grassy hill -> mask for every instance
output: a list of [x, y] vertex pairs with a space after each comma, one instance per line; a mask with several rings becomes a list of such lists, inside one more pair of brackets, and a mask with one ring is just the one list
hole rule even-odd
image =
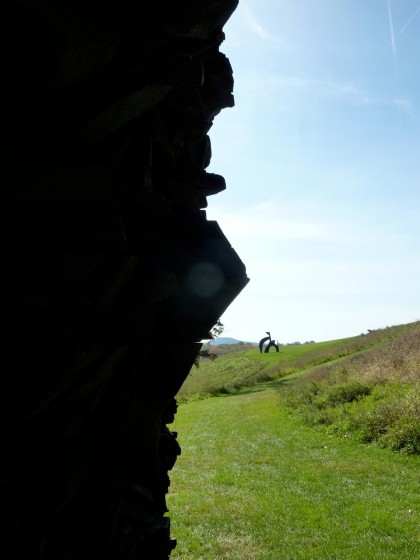
[[227, 345], [234, 345], [241, 344], [239, 345], [248, 344], [252, 344], [250, 343], [244, 343], [244, 342], [234, 338], [230, 337], [225, 337], [221, 336], [212, 340], [211, 343], [212, 346]]
[[283, 347], [280, 353], [260, 354], [256, 348], [220, 347], [219, 357], [213, 361], [202, 359], [199, 368], [194, 368], [178, 394], [179, 410], [173, 427], [178, 433], [182, 451], [172, 473], [168, 502], [173, 530], [180, 541], [170, 558], [186, 560], [222, 558], [226, 560], [322, 560], [410, 560], [420, 557], [420, 500], [418, 489], [420, 468], [420, 326], [420, 322], [383, 329], [347, 339]]
[[310, 343], [282, 346], [279, 353], [272, 350], [268, 353], [260, 353], [258, 348], [248, 344], [240, 345], [236, 344], [216, 346], [204, 344], [203, 349], [207, 349], [218, 357], [214, 360], [204, 358], [200, 360], [199, 367], [193, 367], [188, 377], [179, 391], [178, 400], [184, 400], [194, 398], [200, 398], [221, 393], [231, 392], [247, 386], [251, 386], [258, 382], [271, 380], [295, 373], [300, 373], [304, 370], [353, 356], [376, 348], [380, 348], [399, 339], [408, 333], [418, 331], [420, 327], [420, 322], [390, 327], [369, 332], [365, 335], [316, 343]]
[[235, 345], [229, 348], [220, 345], [219, 356], [215, 360], [202, 359], [198, 367], [194, 367], [178, 393], [178, 402], [206, 398], [210, 396], [237, 393], [262, 382], [277, 380], [282, 385], [278, 395], [282, 403], [309, 425], [322, 427], [331, 433], [355, 438], [365, 443], [375, 442], [398, 451], [415, 454], [420, 453], [420, 321], [370, 332], [366, 335], [317, 343], [299, 344], [282, 347], [280, 352], [261, 353], [255, 348]]

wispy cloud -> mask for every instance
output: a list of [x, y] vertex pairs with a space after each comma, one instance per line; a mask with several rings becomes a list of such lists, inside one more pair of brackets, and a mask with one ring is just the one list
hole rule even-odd
[[[351, 253], [355, 250], [371, 254], [371, 248], [378, 255], [381, 247], [387, 247], [387, 254], [401, 253], [401, 246], [409, 241], [408, 234], [400, 231], [394, 231], [381, 221], [387, 213], [382, 213], [376, 208], [367, 209], [365, 213], [361, 212], [358, 205], [347, 204], [345, 214], [342, 207], [344, 203], [341, 197], [334, 201], [326, 202], [326, 193], [319, 199], [315, 195], [282, 202], [274, 198], [261, 203], [249, 205], [232, 211], [222, 207], [213, 208], [214, 214], [228, 238], [240, 244], [248, 254], [254, 245], [260, 247], [259, 253], [264, 253], [264, 247], [270, 247], [270, 252], [279, 242], [283, 248], [288, 246], [305, 252], [317, 246], [318, 255], [336, 253], [340, 254], [347, 251]], [[365, 245], [368, 238], [369, 246]], [[382, 218], [376, 218], [378, 214]]]
[[415, 116], [412, 102], [407, 97], [400, 95], [386, 95], [383, 91], [375, 92], [364, 85], [351, 80], [337, 80], [333, 76], [323, 75], [317, 76], [269, 73], [265, 75], [258, 73], [251, 73], [245, 76], [238, 76], [236, 80], [237, 89], [245, 92], [254, 99], [259, 99], [261, 95], [266, 99], [275, 99], [274, 106], [277, 113], [288, 112], [295, 102], [300, 103], [306, 99], [315, 100], [328, 103], [334, 101], [338, 103], [356, 106], [373, 106], [403, 109], [411, 117]]
[[237, 236], [256, 239], [260, 241], [267, 240], [275, 241], [281, 239], [323, 241], [330, 240], [333, 233], [330, 222], [321, 219], [319, 214], [314, 218], [314, 200], [310, 197], [287, 202], [282, 202], [275, 198], [263, 201], [247, 206], [236, 212], [224, 210], [222, 218], [226, 229]]
[[393, 104], [393, 100], [387, 100], [383, 96], [379, 96], [362, 85], [349, 80], [341, 81], [328, 76], [313, 76], [276, 74], [272, 73], [267, 75], [260, 74], [237, 77], [237, 88], [256, 96], [260, 94], [276, 96], [276, 103], [278, 107], [283, 99], [297, 99], [301, 96], [319, 99], [337, 99], [353, 105], [380, 105]]
[[396, 63], [397, 53], [397, 44], [398, 40], [406, 31], [409, 26], [410, 26], [420, 13], [420, 6], [418, 6], [416, 10], [408, 19], [399, 30], [395, 32], [393, 15], [390, 0], [387, 0], [388, 12], [388, 16], [390, 31], [390, 39], [389, 47], [383, 51], [381, 56], [384, 56], [388, 51], [390, 46], [392, 52], [394, 63]]
[[290, 50], [291, 46], [284, 38], [270, 33], [267, 29], [259, 20], [247, 1], [241, 0], [238, 11], [241, 13], [246, 27], [250, 31], [260, 39], [268, 44], [272, 47], [279, 48], [285, 51]]
[[344, 99], [351, 103], [359, 105], [367, 105], [377, 103], [378, 100], [376, 96], [369, 91], [363, 86], [350, 81], [342, 82], [330, 78], [322, 80], [315, 80], [314, 84], [317, 88], [319, 92], [325, 96], [340, 98]]
[[397, 54], [396, 49], [396, 45], [394, 27], [392, 11], [391, 4], [391, 0], [387, 0], [388, 10], [388, 16], [390, 29], [391, 41], [391, 45], [394, 63], [395, 65]]
[[398, 109], [402, 110], [411, 117], [415, 119], [416, 115], [412, 104], [407, 98], [403, 97], [397, 97], [392, 100], [393, 105], [397, 107]]
[[278, 240], [282, 239], [307, 240], [329, 240], [332, 233], [329, 228], [321, 224], [292, 218], [281, 219], [257, 213], [254, 215], [241, 215], [227, 214], [219, 218], [223, 223], [223, 229], [230, 235], [235, 235], [236, 237], [249, 238], [256, 240]]
[[395, 39], [396, 39], [402, 35], [406, 30], [409, 26], [414, 20], [420, 12], [420, 6], [419, 6], [414, 13], [407, 21], [398, 32], [395, 37]]
[[271, 38], [270, 34], [267, 32], [257, 20], [248, 4], [244, 2], [242, 8], [243, 8], [243, 12], [247, 26], [251, 31], [262, 39], [267, 40]]

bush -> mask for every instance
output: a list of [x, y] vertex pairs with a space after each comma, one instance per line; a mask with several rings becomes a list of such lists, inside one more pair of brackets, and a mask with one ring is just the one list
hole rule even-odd
[[390, 428], [384, 438], [384, 443], [393, 449], [393, 450], [407, 453], [420, 454], [420, 422], [418, 414], [417, 417], [405, 417]]
[[347, 432], [354, 435], [356, 438], [365, 443], [369, 443], [375, 441], [380, 441], [381, 437], [386, 433], [390, 425], [394, 422], [393, 413], [393, 407], [388, 403], [383, 403], [377, 404], [372, 400], [367, 400], [361, 403], [351, 411], [348, 417]]
[[328, 386], [324, 392], [315, 400], [315, 404], [320, 408], [337, 406], [345, 403], [349, 403], [362, 398], [370, 394], [372, 389], [371, 385], [364, 384], [359, 382], [349, 381], [350, 382], [341, 383], [337, 385]]
[[420, 453], [420, 407], [419, 384], [392, 382], [364, 383], [352, 380], [339, 381], [345, 377], [341, 371], [341, 375], [317, 382], [300, 380], [279, 393], [286, 405], [298, 411], [303, 420], [309, 425], [327, 427], [328, 431], [346, 437], [350, 436], [364, 443], [374, 442], [400, 452], [409, 453]]
[[420, 453], [420, 389], [418, 385], [408, 389], [403, 397], [396, 402], [393, 416], [394, 421], [390, 426], [383, 438], [384, 444], [390, 447], [394, 450], [409, 453]]

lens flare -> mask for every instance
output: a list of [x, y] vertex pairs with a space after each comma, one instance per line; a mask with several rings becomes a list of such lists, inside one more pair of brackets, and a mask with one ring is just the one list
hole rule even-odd
[[193, 267], [190, 272], [188, 280], [188, 284], [191, 291], [197, 296], [203, 298], [208, 298], [213, 296], [221, 290], [224, 284], [224, 274], [218, 266], [212, 263], [202, 262]]

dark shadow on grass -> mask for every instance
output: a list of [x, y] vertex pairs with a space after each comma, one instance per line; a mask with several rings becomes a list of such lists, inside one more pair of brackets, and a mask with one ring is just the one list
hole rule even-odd
[[210, 397], [226, 398], [229, 397], [245, 395], [262, 392], [269, 389], [274, 389], [286, 384], [292, 380], [292, 376], [286, 376], [281, 378], [263, 382], [257, 384], [249, 387], [240, 388], [236, 389], [226, 389], [215, 393], [210, 395]]

